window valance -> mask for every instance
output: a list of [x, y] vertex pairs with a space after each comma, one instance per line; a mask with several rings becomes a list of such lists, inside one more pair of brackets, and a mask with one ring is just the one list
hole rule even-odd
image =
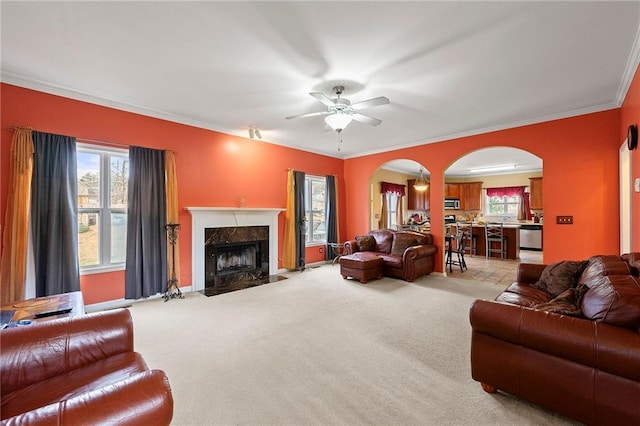
[[503, 196], [509, 197], [518, 196], [522, 197], [525, 192], [525, 186], [514, 186], [512, 187], [507, 187], [487, 188], [487, 196], [492, 197], [492, 196], [505, 197]]
[[394, 193], [404, 197], [405, 194], [405, 185], [397, 184], [386, 182], [380, 182], [381, 186], [381, 193]]

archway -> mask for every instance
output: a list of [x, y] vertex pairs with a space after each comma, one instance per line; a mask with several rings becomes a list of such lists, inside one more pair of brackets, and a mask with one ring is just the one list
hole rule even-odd
[[[465, 220], [474, 223], [474, 234], [483, 246], [477, 248], [477, 256], [465, 255], [469, 269], [462, 273], [455, 271], [451, 273], [445, 267], [446, 274], [462, 278], [470, 278], [504, 284], [514, 279], [516, 266], [521, 260], [534, 263], [542, 263], [543, 237], [542, 225], [534, 222], [533, 217], [518, 215], [518, 211], [528, 211], [539, 216], [542, 222], [544, 213], [542, 199], [543, 160], [527, 151], [511, 147], [498, 146], [480, 149], [470, 152], [451, 163], [445, 171], [445, 197], [454, 192], [447, 187], [450, 185], [459, 189], [460, 209], [445, 210], [445, 219], [451, 220], [451, 215], [457, 220]], [[501, 222], [508, 231], [508, 261], [487, 259], [485, 255], [484, 222]], [[522, 196], [515, 196], [516, 188], [525, 192]], [[521, 236], [526, 234], [527, 246], [523, 246]], [[529, 198], [530, 204], [526, 207], [525, 198]], [[490, 195], [503, 193], [508, 195]]]
[[[378, 229], [386, 227], [392, 227], [398, 229], [416, 228], [421, 225], [421, 230], [426, 230], [429, 225], [430, 212], [429, 199], [429, 187], [423, 190], [416, 190], [414, 185], [422, 170], [423, 177], [429, 180], [429, 171], [422, 164], [410, 159], [396, 159], [388, 162], [380, 166], [370, 177], [369, 195], [370, 205], [369, 211], [370, 229]], [[392, 193], [386, 194], [381, 193], [381, 182], [404, 186], [404, 196], [402, 196], [398, 208], [394, 205], [397, 199]], [[383, 215], [383, 197], [387, 197], [387, 215]]]

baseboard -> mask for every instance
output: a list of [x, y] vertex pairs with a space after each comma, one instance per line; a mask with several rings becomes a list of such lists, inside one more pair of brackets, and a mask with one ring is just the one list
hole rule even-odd
[[[103, 302], [87, 305], [85, 305], [85, 312], [88, 313], [129, 307], [136, 303], [161, 298], [165, 295], [158, 292], [158, 294], [145, 298], [133, 300], [129, 299], [119, 299]], [[183, 293], [187, 293], [192, 291], [192, 286], [187, 286], [185, 287], [180, 287], [180, 291]]]

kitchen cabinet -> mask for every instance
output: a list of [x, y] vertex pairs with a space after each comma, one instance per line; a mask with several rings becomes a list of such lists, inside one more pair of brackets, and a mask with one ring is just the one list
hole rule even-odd
[[460, 199], [459, 184], [452, 183], [450, 184], [445, 184], [445, 198], [455, 198]]
[[445, 198], [456, 198], [460, 200], [460, 210], [481, 210], [481, 202], [482, 182], [466, 182], [464, 183], [451, 183], [445, 184]]
[[530, 210], [543, 210], [543, 196], [542, 177], [538, 177], [536, 178], [529, 178], [530, 182]]
[[430, 206], [429, 198], [430, 194], [430, 184], [425, 191], [416, 191], [413, 186], [417, 180], [413, 179], [407, 181], [408, 186], [407, 197], [407, 210], [417, 210], [424, 211], [429, 210]]
[[481, 210], [481, 202], [482, 182], [471, 182], [469, 183], [464, 183], [461, 189], [461, 209], [466, 210]]

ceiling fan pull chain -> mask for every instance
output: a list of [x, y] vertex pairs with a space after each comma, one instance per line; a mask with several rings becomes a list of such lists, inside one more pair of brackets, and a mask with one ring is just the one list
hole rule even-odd
[[341, 149], [342, 141], [342, 136], [340, 132], [338, 132], [339, 138], [338, 150], [340, 153]]

